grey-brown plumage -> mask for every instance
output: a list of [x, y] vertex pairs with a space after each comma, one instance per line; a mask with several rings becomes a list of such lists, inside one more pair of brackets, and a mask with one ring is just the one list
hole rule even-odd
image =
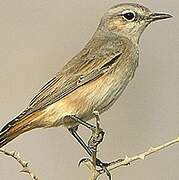
[[76, 125], [75, 121], [69, 118], [70, 115], [74, 115], [86, 121], [93, 118], [93, 111], [95, 110], [101, 113], [109, 109], [118, 98], [126, 87], [129, 82], [133, 77], [138, 64], [139, 55], [138, 52], [138, 44], [140, 36], [146, 27], [153, 21], [172, 17], [169, 15], [152, 13], [149, 9], [137, 4], [120, 4], [109, 9], [102, 18], [97, 30], [91, 39], [83, 49], [71, 60], [67, 63], [59, 73], [46, 84], [32, 100], [26, 110], [6, 125], [0, 132], [0, 148], [16, 137], [21, 134], [32, 129], [42, 127], [51, 127], [63, 125], [69, 128]]

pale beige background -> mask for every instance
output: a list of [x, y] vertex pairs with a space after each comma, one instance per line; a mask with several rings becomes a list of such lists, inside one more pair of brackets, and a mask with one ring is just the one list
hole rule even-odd
[[[101, 16], [108, 8], [121, 1], [115, 0], [48, 0], [0, 0], [0, 114], [0, 127], [13, 117], [25, 107], [38, 89], [62, 67], [64, 63], [78, 52], [85, 44], [95, 30]], [[179, 29], [179, 13], [178, 8], [179, 4], [179, 0], [167, 0], [163, 1], [141, 0], [140, 3], [144, 4], [154, 10], [172, 13], [176, 17], [171, 20], [154, 24], [150, 26], [142, 37], [140, 45], [141, 49], [140, 66], [133, 81], [113, 108], [102, 116], [102, 122], [103, 126], [106, 131], [106, 137], [100, 152], [101, 157], [105, 160], [111, 160], [126, 155], [134, 155], [145, 150], [151, 145], [154, 146], [173, 138], [178, 135], [179, 131]], [[30, 160], [35, 170], [42, 180], [55, 180], [59, 179], [66, 180], [83, 180], [87, 179], [87, 172], [85, 168], [78, 168], [77, 164], [80, 159], [86, 155], [81, 148], [64, 128], [56, 128], [45, 130], [37, 130], [23, 135], [8, 145], [7, 149], [15, 149], [23, 153], [24, 157]], [[179, 179], [178, 168], [179, 170], [179, 146], [176, 145], [168, 150], [163, 151], [148, 158], [143, 162], [137, 162], [130, 166], [113, 172], [113, 179], [117, 180], [121, 179], [126, 180], [175, 180]], [[19, 167], [12, 159], [0, 155], [0, 180], [28, 180], [29, 177], [18, 173]]]

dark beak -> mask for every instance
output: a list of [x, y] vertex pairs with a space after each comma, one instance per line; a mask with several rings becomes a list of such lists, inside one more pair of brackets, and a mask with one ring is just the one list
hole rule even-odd
[[153, 13], [148, 16], [148, 21], [152, 22], [155, 21], [166, 19], [174, 17], [172, 15], [163, 13]]

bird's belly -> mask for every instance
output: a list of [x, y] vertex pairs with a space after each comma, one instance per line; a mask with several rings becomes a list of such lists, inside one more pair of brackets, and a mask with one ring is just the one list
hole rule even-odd
[[70, 124], [66, 122], [70, 119], [64, 118], [70, 115], [75, 115], [87, 121], [94, 117], [93, 115], [93, 111], [96, 110], [100, 112], [101, 113], [110, 108], [118, 98], [121, 94], [127, 85], [129, 81], [133, 75], [135, 70], [124, 69], [124, 70], [114, 73], [114, 72], [106, 74], [103, 76], [80, 87], [73, 92], [68, 95], [57, 102], [50, 106], [47, 110], [49, 112], [53, 111], [55, 115], [52, 124], [57, 124], [59, 125]]

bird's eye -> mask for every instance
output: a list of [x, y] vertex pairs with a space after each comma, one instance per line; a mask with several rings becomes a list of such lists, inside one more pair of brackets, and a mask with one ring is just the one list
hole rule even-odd
[[135, 18], [135, 13], [133, 12], [124, 12], [122, 15], [124, 18], [130, 21], [134, 20]]

